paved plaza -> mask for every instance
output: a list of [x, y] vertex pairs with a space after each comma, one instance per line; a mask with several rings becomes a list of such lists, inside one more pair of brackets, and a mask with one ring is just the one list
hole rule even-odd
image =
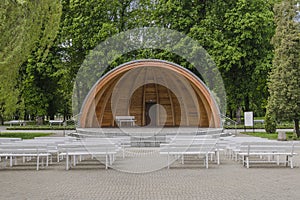
[[165, 168], [153, 172], [136, 174], [123, 172], [112, 169], [105, 170], [103, 165], [96, 163], [92, 163], [79, 165], [69, 171], [65, 171], [64, 162], [52, 165], [47, 168], [36, 171], [34, 165], [31, 167], [20, 165], [0, 170], [0, 189], [1, 187], [0, 199], [106, 199], [195, 199], [210, 199], [214, 200], [221, 199], [265, 199], [280, 200], [282, 199], [300, 199], [300, 178], [299, 158], [296, 159], [297, 166], [293, 169], [271, 165], [262, 167], [261, 166], [248, 169], [244, 168], [240, 163], [226, 159], [222, 159], [221, 165], [211, 164], [208, 170], [200, 163], [184, 164], [186, 165], [174, 164], [169, 170]]
[[[3, 168], [3, 162], [0, 162], [0, 200], [13, 199], [47, 199], [51, 200], [70, 199], [102, 199], [106, 200], [111, 199], [126, 199], [131, 200], [150, 199], [201, 199], [216, 200], [220, 199], [225, 200], [241, 199], [254, 200], [254, 199], [291, 200], [300, 199], [300, 155], [296, 156], [294, 169], [287, 167], [271, 164], [254, 166], [249, 169], [242, 166], [242, 164], [229, 159], [222, 155], [220, 166], [211, 162], [207, 170], [202, 161], [196, 160], [186, 160], [184, 166], [179, 162], [173, 163], [170, 169], [164, 168], [146, 173], [129, 173], [110, 168], [106, 170], [103, 164], [96, 160], [90, 160], [84, 161], [68, 171], [65, 170], [65, 161], [58, 163], [54, 163], [49, 166], [38, 171], [35, 170], [35, 164], [29, 164], [22, 165], [21, 163], [11, 168], [9, 167]], [[113, 166], [123, 166], [122, 169], [132, 169], [136, 168], [138, 171], [150, 169], [154, 166], [153, 159], [149, 162], [146, 161], [140, 162], [133, 161], [137, 158], [129, 155], [134, 155], [134, 148], [128, 151], [125, 159], [117, 159]], [[146, 152], [155, 151], [155, 148], [137, 148], [139, 155], [142, 149]], [[56, 136], [62, 136], [63, 132], [56, 132]], [[158, 157], [157, 163], [166, 161]]]

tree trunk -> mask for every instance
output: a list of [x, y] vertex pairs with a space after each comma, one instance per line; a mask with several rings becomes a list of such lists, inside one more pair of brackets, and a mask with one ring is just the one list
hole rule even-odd
[[38, 116], [36, 120], [38, 126], [39, 125], [43, 125], [44, 119], [42, 116]]
[[294, 127], [297, 137], [300, 138], [300, 134], [299, 125], [299, 119], [294, 119]]
[[238, 124], [241, 124], [241, 113], [242, 109], [241, 106], [239, 106], [237, 111], [236, 114], [236, 120]]
[[0, 124], [3, 125], [4, 125], [4, 120], [1, 114], [0, 117]]
[[229, 114], [229, 118], [233, 119], [234, 114], [233, 113], [233, 109], [232, 111], [231, 107], [228, 108]]
[[50, 120], [54, 120], [54, 114], [52, 114], [49, 116]]
[[248, 96], [246, 96], [244, 100], [245, 104], [245, 111], [250, 111], [250, 101]]

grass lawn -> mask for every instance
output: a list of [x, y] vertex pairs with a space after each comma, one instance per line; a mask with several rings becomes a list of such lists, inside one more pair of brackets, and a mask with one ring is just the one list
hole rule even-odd
[[[278, 133], [274, 133], [270, 134], [263, 132], [242, 132], [240, 133], [244, 134], [257, 137], [265, 138], [275, 140], [279, 139], [278, 138]], [[286, 132], [286, 136], [287, 140], [291, 140], [295, 139], [293, 137], [293, 132]]]
[[35, 137], [49, 136], [53, 134], [54, 133], [33, 133], [27, 132], [29, 133], [12, 132], [6, 133], [7, 132], [3, 133], [0, 133], [0, 137], [12, 137], [16, 138], [29, 139], [33, 139]]
[[[294, 128], [294, 124], [292, 123], [284, 123], [280, 124], [277, 124], [276, 127], [278, 129], [292, 129]], [[254, 126], [255, 129], [263, 129], [265, 128], [265, 124], [257, 123], [255, 123]], [[228, 125], [226, 124], [225, 123], [224, 128], [229, 129], [235, 129], [235, 124], [234, 126], [233, 124]], [[236, 128], [239, 129], [244, 129], [244, 125], [242, 124], [240, 124], [236, 126]]]
[[[281, 122], [276, 124], [276, 128], [279, 129], [293, 129], [294, 127], [294, 123], [291, 121], [283, 121]], [[226, 121], [224, 125], [224, 128], [229, 129], [234, 129], [235, 127], [235, 126], [232, 122], [228, 121]], [[265, 123], [254, 123], [254, 128], [257, 129], [264, 129], [265, 127]], [[236, 128], [240, 129], [244, 129], [244, 121], [242, 121], [241, 124], [236, 125]], [[264, 117], [255, 117], [255, 120], [264, 120]]]

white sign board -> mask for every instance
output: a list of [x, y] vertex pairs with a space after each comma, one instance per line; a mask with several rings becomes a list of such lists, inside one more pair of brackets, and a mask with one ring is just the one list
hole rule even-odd
[[254, 125], [253, 122], [253, 112], [244, 112], [244, 125], [247, 126], [253, 126]]

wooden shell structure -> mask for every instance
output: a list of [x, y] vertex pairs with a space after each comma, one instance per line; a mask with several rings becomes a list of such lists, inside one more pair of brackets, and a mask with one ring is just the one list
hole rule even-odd
[[201, 127], [220, 128], [221, 122], [218, 107], [210, 92], [203, 82], [191, 72], [182, 67], [170, 62], [159, 60], [139, 60], [126, 63], [112, 70], [100, 79], [90, 92], [82, 106], [80, 120], [80, 128], [116, 127], [116, 116], [135, 116], [135, 126], [155, 126], [176, 127], [180, 126], [187, 127]]

